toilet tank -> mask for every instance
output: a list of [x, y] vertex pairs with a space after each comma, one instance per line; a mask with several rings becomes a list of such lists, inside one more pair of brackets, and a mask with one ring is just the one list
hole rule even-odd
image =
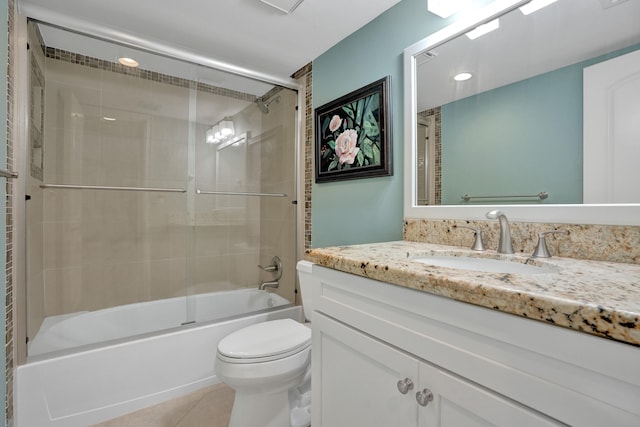
[[297, 269], [299, 281], [302, 304], [305, 319], [311, 322], [311, 314], [313, 310], [312, 295], [312, 289], [315, 281], [319, 280], [313, 276], [312, 272], [314, 264], [305, 260], [297, 262]]

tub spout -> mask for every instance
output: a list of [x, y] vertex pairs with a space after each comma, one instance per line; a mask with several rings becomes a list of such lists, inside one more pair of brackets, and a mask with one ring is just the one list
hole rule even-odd
[[259, 285], [258, 289], [261, 290], [265, 290], [266, 287], [277, 288], [279, 287], [279, 281], [275, 280], [277, 281], [269, 281], [263, 282]]

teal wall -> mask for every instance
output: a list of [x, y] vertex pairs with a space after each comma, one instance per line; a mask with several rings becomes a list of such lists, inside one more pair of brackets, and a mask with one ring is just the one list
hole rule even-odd
[[[6, 165], [7, 129], [7, 74], [6, 74], [8, 59], [8, 4], [7, 0], [0, 0], [0, 69], [3, 70], [0, 80], [0, 165]], [[0, 295], [6, 295], [6, 252], [4, 249], [6, 246], [6, 211], [3, 207], [0, 211], [0, 249], [0, 283]], [[0, 400], [6, 404], [6, 372], [5, 368], [6, 364], [6, 354], [3, 345], [0, 360]], [[3, 331], [6, 331], [6, 309], [5, 298], [3, 298], [0, 307], [0, 317]], [[4, 183], [4, 179], [1, 179], [0, 192], [0, 200], [6, 201], [6, 189]], [[6, 412], [3, 407], [3, 415], [0, 419], [0, 426], [6, 426]]]
[[[442, 106], [442, 204], [462, 204], [462, 194], [486, 195], [489, 187], [491, 195], [517, 195], [536, 194], [544, 190], [551, 195], [542, 202], [559, 203], [582, 203], [582, 66], [571, 66]], [[524, 199], [525, 204], [532, 201]]]
[[333, 47], [313, 61], [313, 103], [315, 108], [385, 76], [390, 76], [393, 165], [393, 176], [316, 184], [312, 188], [312, 247], [397, 240], [402, 239], [403, 203], [403, 96], [402, 55], [404, 48], [445, 26], [449, 22], [427, 12], [425, 0], [403, 0], [373, 21]]
[[515, 194], [536, 194], [542, 191], [549, 193], [549, 198], [539, 203], [582, 204], [583, 156], [583, 115], [582, 111], [583, 91], [583, 68], [638, 49], [637, 45], [575, 64], [500, 88], [444, 105], [442, 111], [442, 204], [462, 204], [462, 194], [485, 195], [489, 187], [492, 195]]

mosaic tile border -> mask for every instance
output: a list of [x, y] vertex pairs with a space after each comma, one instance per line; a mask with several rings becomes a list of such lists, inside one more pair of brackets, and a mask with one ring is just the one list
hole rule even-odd
[[[13, 180], [6, 180], [6, 198], [5, 202], [6, 208], [6, 262], [5, 267], [6, 279], [5, 302], [6, 313], [5, 320], [5, 353], [6, 361], [5, 366], [6, 382], [5, 386], [6, 394], [4, 413], [9, 426], [13, 424], [14, 381], [13, 374], [15, 364], [14, 355], [14, 338], [15, 332], [14, 309], [13, 256], [14, 237], [13, 232], [13, 197], [14, 187]], [[14, 49], [16, 31], [15, 20], [16, 0], [8, 0], [8, 44], [7, 85], [7, 154], [7, 166], [8, 170], [14, 170], [14, 140], [13, 131], [15, 116], [14, 105], [16, 72], [13, 60], [15, 54]]]
[[304, 117], [304, 127], [305, 131], [304, 136], [304, 190], [304, 240], [305, 250], [311, 248], [312, 236], [312, 187], [314, 175], [313, 164], [313, 113], [312, 90], [312, 63], [309, 63], [291, 76], [302, 81], [304, 85], [305, 94]]
[[[44, 50], [46, 58], [52, 59], [75, 64], [147, 80], [184, 88], [193, 88], [199, 91], [246, 101], [251, 102], [257, 100], [255, 95], [225, 88], [218, 87], [199, 82], [144, 69], [124, 66], [120, 64], [60, 49], [45, 46]], [[277, 86], [262, 97], [266, 99], [282, 89]]]

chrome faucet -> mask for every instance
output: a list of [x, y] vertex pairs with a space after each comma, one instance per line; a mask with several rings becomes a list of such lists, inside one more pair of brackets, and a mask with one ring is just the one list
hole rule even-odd
[[506, 215], [500, 210], [492, 210], [486, 214], [486, 218], [491, 219], [498, 219], [500, 227], [500, 233], [499, 242], [497, 250], [498, 253], [509, 254], [513, 254], [514, 251], [511, 240], [510, 227]]
[[267, 266], [258, 265], [259, 268], [272, 274], [272, 280], [270, 281], [261, 282], [258, 287], [259, 290], [265, 290], [266, 287], [277, 288], [279, 287], [279, 281], [282, 276], [282, 262], [278, 256], [274, 256], [272, 259], [271, 264]]

